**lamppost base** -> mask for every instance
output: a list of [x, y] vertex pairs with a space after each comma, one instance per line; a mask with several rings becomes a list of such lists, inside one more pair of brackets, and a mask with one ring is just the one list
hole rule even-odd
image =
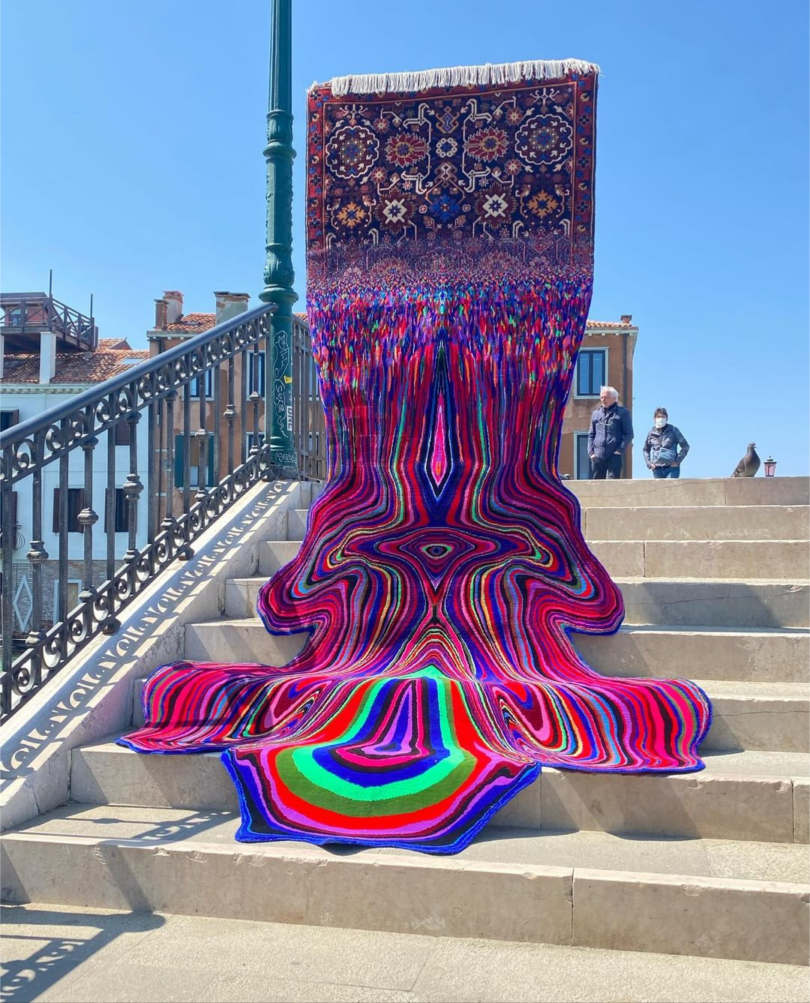
[[287, 464], [275, 463], [270, 463], [268, 466], [263, 478], [265, 481], [288, 480], [298, 480], [298, 471], [296, 466]]

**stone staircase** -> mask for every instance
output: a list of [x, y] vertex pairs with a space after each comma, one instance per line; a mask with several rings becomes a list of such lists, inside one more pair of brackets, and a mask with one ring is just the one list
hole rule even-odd
[[[114, 744], [114, 737], [72, 750], [69, 804], [3, 835], [5, 899], [463, 937], [474, 937], [799, 964], [807, 964], [809, 876], [808, 839], [810, 660], [810, 513], [807, 478], [782, 479], [585, 482], [569, 484], [581, 499], [586, 537], [622, 589], [627, 613], [624, 627], [615, 637], [578, 637], [578, 647], [606, 675], [688, 676], [701, 683], [714, 702], [714, 721], [703, 747], [707, 768], [699, 774], [667, 776], [601, 776], [548, 769], [495, 817], [481, 837], [459, 856], [442, 858], [389, 849], [321, 848], [300, 843], [236, 844], [233, 839], [238, 820], [236, 793], [218, 756], [142, 757]], [[256, 589], [295, 554], [306, 528], [306, 509], [287, 512], [287, 539], [262, 542], [254, 576], [226, 581], [220, 619], [185, 626], [185, 656], [192, 660], [284, 664], [301, 649], [302, 637], [272, 638], [255, 615]], [[140, 685], [133, 694], [133, 723], [141, 721]]]

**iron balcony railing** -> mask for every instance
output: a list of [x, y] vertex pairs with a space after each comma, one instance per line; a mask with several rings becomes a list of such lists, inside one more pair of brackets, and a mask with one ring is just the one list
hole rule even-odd
[[[45, 412], [0, 434], [0, 486], [2, 577], [2, 719], [10, 717], [98, 633], [113, 634], [120, 627], [119, 612], [173, 560], [193, 557], [192, 542], [258, 479], [271, 479], [270, 448], [264, 437], [264, 403], [272, 389], [273, 366], [264, 362], [271, 349], [271, 305], [263, 305], [167, 350]], [[307, 325], [297, 319], [294, 325], [293, 427], [301, 479], [323, 479], [326, 475], [324, 424]], [[27, 553], [15, 556], [21, 525], [30, 544]]]
[[83, 350], [95, 350], [98, 342], [98, 330], [93, 319], [57, 300], [51, 295], [43, 293], [32, 293], [10, 294], [0, 294], [0, 329], [11, 345], [17, 340], [24, 346], [25, 340], [43, 333], [54, 333], [60, 342], [60, 348], [73, 348]]

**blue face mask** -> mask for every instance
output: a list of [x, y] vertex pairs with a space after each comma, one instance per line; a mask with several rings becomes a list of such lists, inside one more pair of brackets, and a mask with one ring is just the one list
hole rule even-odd
[[656, 417], [654, 420], [656, 428], [660, 429], [666, 426], [667, 422], [667, 419], [663, 417]]

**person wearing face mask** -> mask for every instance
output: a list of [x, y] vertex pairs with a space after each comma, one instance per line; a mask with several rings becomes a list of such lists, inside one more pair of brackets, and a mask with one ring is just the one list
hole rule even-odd
[[654, 414], [654, 426], [647, 435], [643, 451], [644, 458], [648, 468], [652, 470], [654, 478], [680, 478], [680, 465], [689, 451], [689, 444], [678, 428], [668, 423], [668, 414], [665, 408], [657, 408]]
[[631, 443], [634, 435], [630, 411], [618, 404], [618, 392], [611, 386], [602, 386], [600, 392], [601, 407], [593, 412], [588, 439], [588, 452], [591, 462], [593, 479], [617, 479], [621, 477], [623, 458], [626, 450]]

